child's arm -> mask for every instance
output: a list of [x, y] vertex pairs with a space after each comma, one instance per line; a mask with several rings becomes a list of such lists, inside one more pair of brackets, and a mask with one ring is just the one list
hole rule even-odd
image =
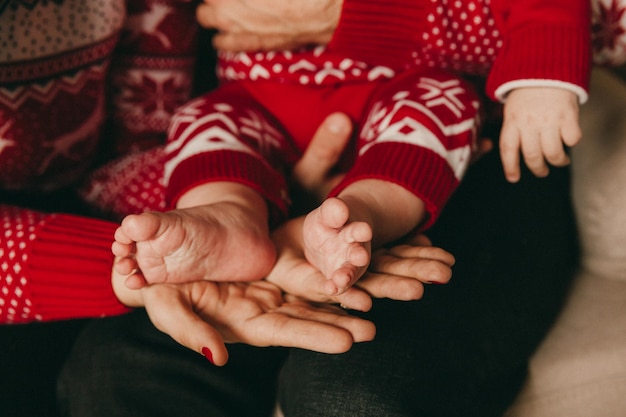
[[517, 182], [520, 178], [520, 152], [522, 153], [524, 161], [532, 173], [539, 177], [544, 177], [548, 175], [549, 171], [548, 165], [560, 167], [568, 165], [570, 160], [566, 152], [566, 147], [572, 147], [580, 141], [582, 135], [578, 120], [579, 104], [579, 97], [571, 91], [556, 87], [525, 87], [512, 90], [507, 96], [504, 106], [504, 121], [500, 137], [500, 152], [506, 178], [509, 182]]

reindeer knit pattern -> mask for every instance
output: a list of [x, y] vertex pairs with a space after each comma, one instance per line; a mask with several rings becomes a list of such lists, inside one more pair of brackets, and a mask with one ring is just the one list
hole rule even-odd
[[[76, 181], [87, 169], [99, 138], [99, 132], [105, 117], [104, 83], [111, 53], [115, 47], [124, 16], [124, 6], [121, 0], [110, 2], [84, 2], [80, 0], [67, 0], [63, 2], [35, 2], [28, 7], [17, 2], [6, 5], [0, 11], [0, 112], [0, 187], [7, 189], [46, 189], [62, 187]], [[59, 23], [53, 26], [44, 23], [54, 15]], [[21, 45], [22, 39], [33, 40]]]
[[[76, 183], [91, 165], [100, 142], [103, 125], [110, 109], [111, 127], [107, 138], [118, 153], [152, 147], [164, 141], [166, 129], [174, 109], [190, 99], [192, 74], [195, 63], [197, 26], [193, 25], [195, 8], [193, 1], [147, 0], [88, 2], [77, 0], [0, 3], [0, 186], [4, 189], [54, 189]], [[105, 92], [105, 77], [111, 85]]]
[[[92, 2], [77, 0], [0, 0], [0, 190], [12, 193], [49, 191], [79, 184], [104, 149], [104, 156], [153, 147], [164, 140], [166, 126], [175, 108], [190, 99], [192, 74], [196, 53], [195, 3], [189, 0], [111, 0]], [[0, 202], [0, 324], [122, 314], [130, 310], [117, 300], [110, 285], [113, 257], [110, 247], [117, 224], [68, 214], [48, 214]], [[144, 160], [129, 161], [128, 169], [139, 168], [149, 181], [106, 183], [100, 175], [92, 182], [91, 195], [96, 187], [112, 202], [116, 202], [124, 214], [137, 210], [162, 208], [163, 187], [159, 185], [162, 169], [149, 172]], [[104, 136], [102, 128], [107, 118], [111, 127]], [[96, 197], [92, 204], [99, 208], [101, 202]]]

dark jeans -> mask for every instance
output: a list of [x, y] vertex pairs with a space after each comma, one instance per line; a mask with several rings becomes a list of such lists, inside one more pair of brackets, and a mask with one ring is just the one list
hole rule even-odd
[[154, 329], [145, 312], [141, 310], [126, 316], [94, 321], [88, 325], [75, 345], [73, 354], [68, 361], [58, 384], [61, 414], [76, 416], [142, 417], [177, 416], [260, 416], [269, 414], [275, 403], [275, 380], [284, 351], [276, 349], [262, 349], [241, 345], [229, 346], [230, 361], [225, 367], [219, 368], [212, 365], [200, 355], [179, 345], [168, 336]]
[[428, 287], [423, 300], [416, 302], [377, 301], [367, 317], [377, 323], [378, 333], [375, 342], [360, 344], [344, 355], [328, 355], [299, 350], [256, 349], [232, 345], [229, 366], [218, 369], [154, 329], [143, 313], [91, 322], [81, 335], [66, 366], [59, 384], [63, 408], [71, 417], [150, 416], [268, 416], [274, 403], [275, 382], [284, 354], [288, 355], [280, 372], [278, 394], [285, 416], [372, 416], [485, 417], [501, 415], [524, 379], [527, 361], [558, 311], [577, 261], [577, 243], [569, 199], [568, 170], [554, 170], [547, 179], [532, 179], [527, 171], [521, 184], [506, 184], [495, 152], [474, 165], [435, 228], [428, 232], [435, 243], [454, 253], [457, 259], [451, 284]]

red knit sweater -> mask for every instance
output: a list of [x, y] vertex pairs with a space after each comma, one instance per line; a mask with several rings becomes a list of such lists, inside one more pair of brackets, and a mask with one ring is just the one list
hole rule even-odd
[[[458, 4], [468, 12], [488, 9], [502, 40], [502, 45], [494, 57], [488, 76], [487, 92], [493, 99], [497, 98], [496, 92], [508, 83], [517, 80], [556, 80], [576, 85], [583, 101], [586, 97], [582, 92], [587, 90], [590, 70], [591, 34], [589, 0], [475, 0], [471, 1], [449, 0], [345, 0], [339, 26], [328, 49], [373, 64], [382, 64], [399, 69], [410, 62], [421, 41], [420, 37], [432, 27], [428, 20], [429, 15], [441, 16], [441, 12]], [[441, 52], [451, 58], [450, 42], [446, 42]], [[436, 24], [442, 27], [452, 22], [441, 21]], [[476, 33], [478, 39], [484, 38], [485, 33]]]
[[320, 48], [302, 52], [223, 54], [218, 73], [223, 80], [246, 80], [269, 79], [316, 85], [391, 77], [395, 71], [418, 66], [456, 69], [464, 73], [488, 75], [487, 93], [494, 99], [502, 99], [508, 90], [507, 83], [534, 80], [549, 80], [568, 84], [585, 102], [591, 63], [591, 14], [589, 2], [584, 0], [474, 0], [470, 1], [450, 0], [346, 0], [335, 36], [326, 50]]
[[[365, 83], [394, 76], [408, 68], [444, 68], [487, 77], [487, 94], [495, 100], [504, 100], [508, 91], [516, 87], [535, 85], [554, 85], [569, 89], [577, 94], [581, 102], [586, 101], [590, 66], [590, 8], [587, 0], [474, 0], [470, 1], [450, 0], [346, 0], [338, 29], [329, 46], [293, 51], [282, 51], [221, 54], [218, 74], [223, 82], [245, 82], [246, 88], [257, 97], [274, 96], [270, 100], [279, 101], [288, 93], [281, 86], [290, 84], [309, 86], [344, 86], [353, 82]], [[423, 187], [413, 191], [428, 203], [431, 223], [453, 190], [455, 182], [444, 156], [433, 154], [419, 164], [411, 163], [410, 178], [404, 178], [406, 183], [414, 184], [422, 181]], [[167, 167], [169, 181], [167, 194], [173, 200], [191, 187], [214, 177], [227, 178], [236, 163], [229, 164], [229, 172], [204, 172], [218, 170], [218, 165], [209, 152], [194, 152], [193, 160], [170, 157]], [[278, 186], [261, 191], [272, 204], [280, 199]], [[383, 160], [377, 158], [375, 165], [398, 165], [395, 153]], [[360, 175], [357, 168], [352, 168], [341, 187]], [[272, 94], [264, 80], [271, 81], [280, 93]], [[433, 177], [433, 172], [448, 173], [446, 181]], [[393, 168], [380, 167], [385, 173]], [[245, 161], [245, 169], [249, 169], [250, 161]]]
[[[524, 79], [557, 80], [573, 84], [583, 91], [587, 88], [589, 40], [588, 6], [586, 1], [572, 0], [453, 1], [377, 0], [344, 0], [344, 8], [335, 37], [327, 49], [333, 56], [352, 58], [355, 70], [364, 62], [372, 70], [378, 68], [380, 76], [388, 76], [387, 68], [397, 71], [408, 65], [439, 65], [443, 63], [470, 72], [489, 71], [488, 93], [495, 98], [499, 90], [509, 82]], [[118, 314], [128, 311], [115, 297], [110, 286], [112, 259], [109, 247], [116, 224], [65, 215], [45, 215], [0, 205], [1, 232], [0, 248], [0, 322], [20, 322]], [[450, 10], [461, 19], [463, 11], [455, 7], [456, 3], [480, 15], [487, 12], [493, 16], [490, 37], [502, 42], [494, 56], [486, 52], [488, 59], [477, 64], [466, 58], [482, 54], [454, 55], [453, 42], [445, 41], [442, 51], [424, 50], [422, 42], [424, 34], [442, 33], [445, 20], [435, 19]], [[11, 122], [5, 118], [1, 124], [6, 130]], [[8, 148], [7, 142], [0, 140], [0, 150]], [[477, 32], [478, 38], [485, 38], [486, 33]], [[5, 130], [0, 129], [0, 139], [4, 139]], [[470, 35], [463, 38], [465, 42], [471, 42]], [[17, 184], [13, 176], [7, 183]], [[25, 176], [19, 184], [31, 180]], [[480, 31], [480, 21], [473, 26]]]

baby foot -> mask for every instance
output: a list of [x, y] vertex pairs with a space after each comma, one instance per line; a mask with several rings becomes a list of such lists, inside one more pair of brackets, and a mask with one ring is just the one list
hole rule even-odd
[[364, 274], [370, 261], [372, 232], [371, 228], [366, 222], [349, 222], [350, 211], [345, 202], [337, 198], [329, 198], [319, 207], [308, 214], [305, 218], [303, 227], [304, 251], [307, 260], [314, 266], [319, 269], [328, 280], [325, 287], [329, 295], [335, 295], [343, 293], [359, 278]]
[[244, 209], [232, 203], [218, 203], [210, 205], [176, 210], [166, 212], [150, 212], [127, 216], [116, 231], [112, 250], [115, 255], [124, 258], [115, 263], [115, 267], [118, 272], [125, 275], [135, 272], [134, 286], [140, 286], [141, 280], [136, 279], [138, 275], [143, 277], [147, 283], [167, 282], [176, 283], [201, 280], [224, 281], [246, 281], [262, 279], [267, 275], [273, 266], [276, 258], [275, 248], [270, 238], [266, 223], [261, 225]]

